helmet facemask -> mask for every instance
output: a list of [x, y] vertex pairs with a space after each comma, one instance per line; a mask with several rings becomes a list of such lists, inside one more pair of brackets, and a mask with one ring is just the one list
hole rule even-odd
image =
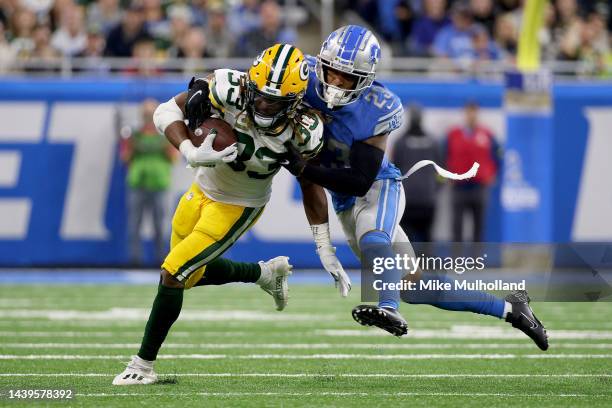
[[[366, 28], [354, 25], [349, 25], [340, 28], [331, 33], [324, 42], [317, 57], [315, 70], [318, 82], [315, 88], [319, 96], [327, 105], [330, 109], [336, 106], [343, 106], [356, 101], [362, 93], [371, 86], [375, 78], [376, 67], [380, 58], [380, 45], [373, 33]], [[355, 82], [351, 89], [344, 89], [331, 83], [327, 77], [330, 69], [354, 78]]]
[[[375, 75], [372, 71], [371, 73], [355, 71], [349, 72], [337, 66], [332, 66], [330, 62], [325, 60], [318, 56], [316, 66], [316, 74], [320, 83], [317, 89], [318, 94], [327, 104], [330, 109], [336, 106], [343, 106], [351, 103], [355, 101], [363, 91], [370, 87], [374, 80]], [[351, 76], [355, 78], [355, 83], [352, 89], [346, 89], [330, 84], [327, 79], [327, 70], [332, 69]]]
[[296, 109], [302, 98], [303, 94], [299, 95], [292, 94], [285, 96], [276, 96], [265, 93], [259, 90], [254, 82], [249, 82], [247, 90], [247, 110], [257, 128], [273, 130], [280, 127], [286, 123], [288, 119], [294, 116]]

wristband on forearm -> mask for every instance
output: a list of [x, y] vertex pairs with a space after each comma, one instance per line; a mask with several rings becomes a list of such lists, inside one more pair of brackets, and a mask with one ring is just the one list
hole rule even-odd
[[313, 235], [317, 250], [323, 247], [330, 246], [332, 245], [331, 242], [329, 223], [322, 223], [324, 224], [312, 225], [310, 226]]
[[189, 161], [190, 157], [190, 153], [195, 149], [195, 147], [191, 141], [192, 140], [186, 139], [181, 142], [179, 146], [179, 150], [184, 157]]

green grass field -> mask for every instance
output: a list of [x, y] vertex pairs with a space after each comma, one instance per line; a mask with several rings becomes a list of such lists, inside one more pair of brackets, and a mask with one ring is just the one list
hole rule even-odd
[[19, 402], [7, 399], [7, 389], [73, 389], [76, 397], [68, 402], [38, 402], [50, 406], [122, 407], [141, 406], [291, 406], [387, 406], [436, 407], [444, 406], [605, 407], [612, 406], [612, 303], [535, 303], [535, 311], [549, 329], [551, 348], [543, 353], [524, 335], [503, 322], [488, 317], [442, 311], [426, 306], [402, 305], [410, 326], [410, 336], [398, 339], [374, 329], [365, 329], [353, 322], [349, 310], [359, 302], [357, 287], [349, 299], [341, 299], [331, 286], [293, 285], [287, 311], [275, 312], [272, 299], [256, 287], [244, 285], [196, 288], [186, 293], [183, 312], [162, 349], [156, 368], [162, 383], [143, 387], [114, 387], [110, 382], [137, 350], [155, 290], [154, 286], [0, 286], [0, 406], [34, 406], [32, 401]]

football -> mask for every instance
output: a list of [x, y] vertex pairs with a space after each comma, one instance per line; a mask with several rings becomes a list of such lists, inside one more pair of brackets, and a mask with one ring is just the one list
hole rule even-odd
[[202, 124], [194, 133], [190, 133], [190, 138], [194, 146], [198, 147], [202, 144], [203, 140], [207, 136], [211, 129], [215, 129], [218, 133], [213, 142], [213, 150], [220, 151], [236, 142], [237, 138], [231, 126], [223, 120], [218, 118], [207, 118]]

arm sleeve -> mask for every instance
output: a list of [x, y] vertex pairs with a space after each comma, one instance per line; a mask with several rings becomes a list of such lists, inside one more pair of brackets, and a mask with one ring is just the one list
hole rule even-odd
[[166, 102], [162, 103], [158, 106], [154, 112], [153, 116], [153, 120], [157, 130], [161, 135], [165, 134], [165, 131], [168, 126], [176, 121], [184, 121], [184, 117], [183, 113], [173, 97]]
[[316, 166], [309, 163], [305, 166], [302, 176], [307, 179], [328, 189], [337, 193], [355, 196], [364, 196], [370, 188], [378, 173], [385, 153], [380, 149], [363, 142], [355, 142], [351, 147], [349, 160], [351, 166], [347, 168], [333, 169]]

